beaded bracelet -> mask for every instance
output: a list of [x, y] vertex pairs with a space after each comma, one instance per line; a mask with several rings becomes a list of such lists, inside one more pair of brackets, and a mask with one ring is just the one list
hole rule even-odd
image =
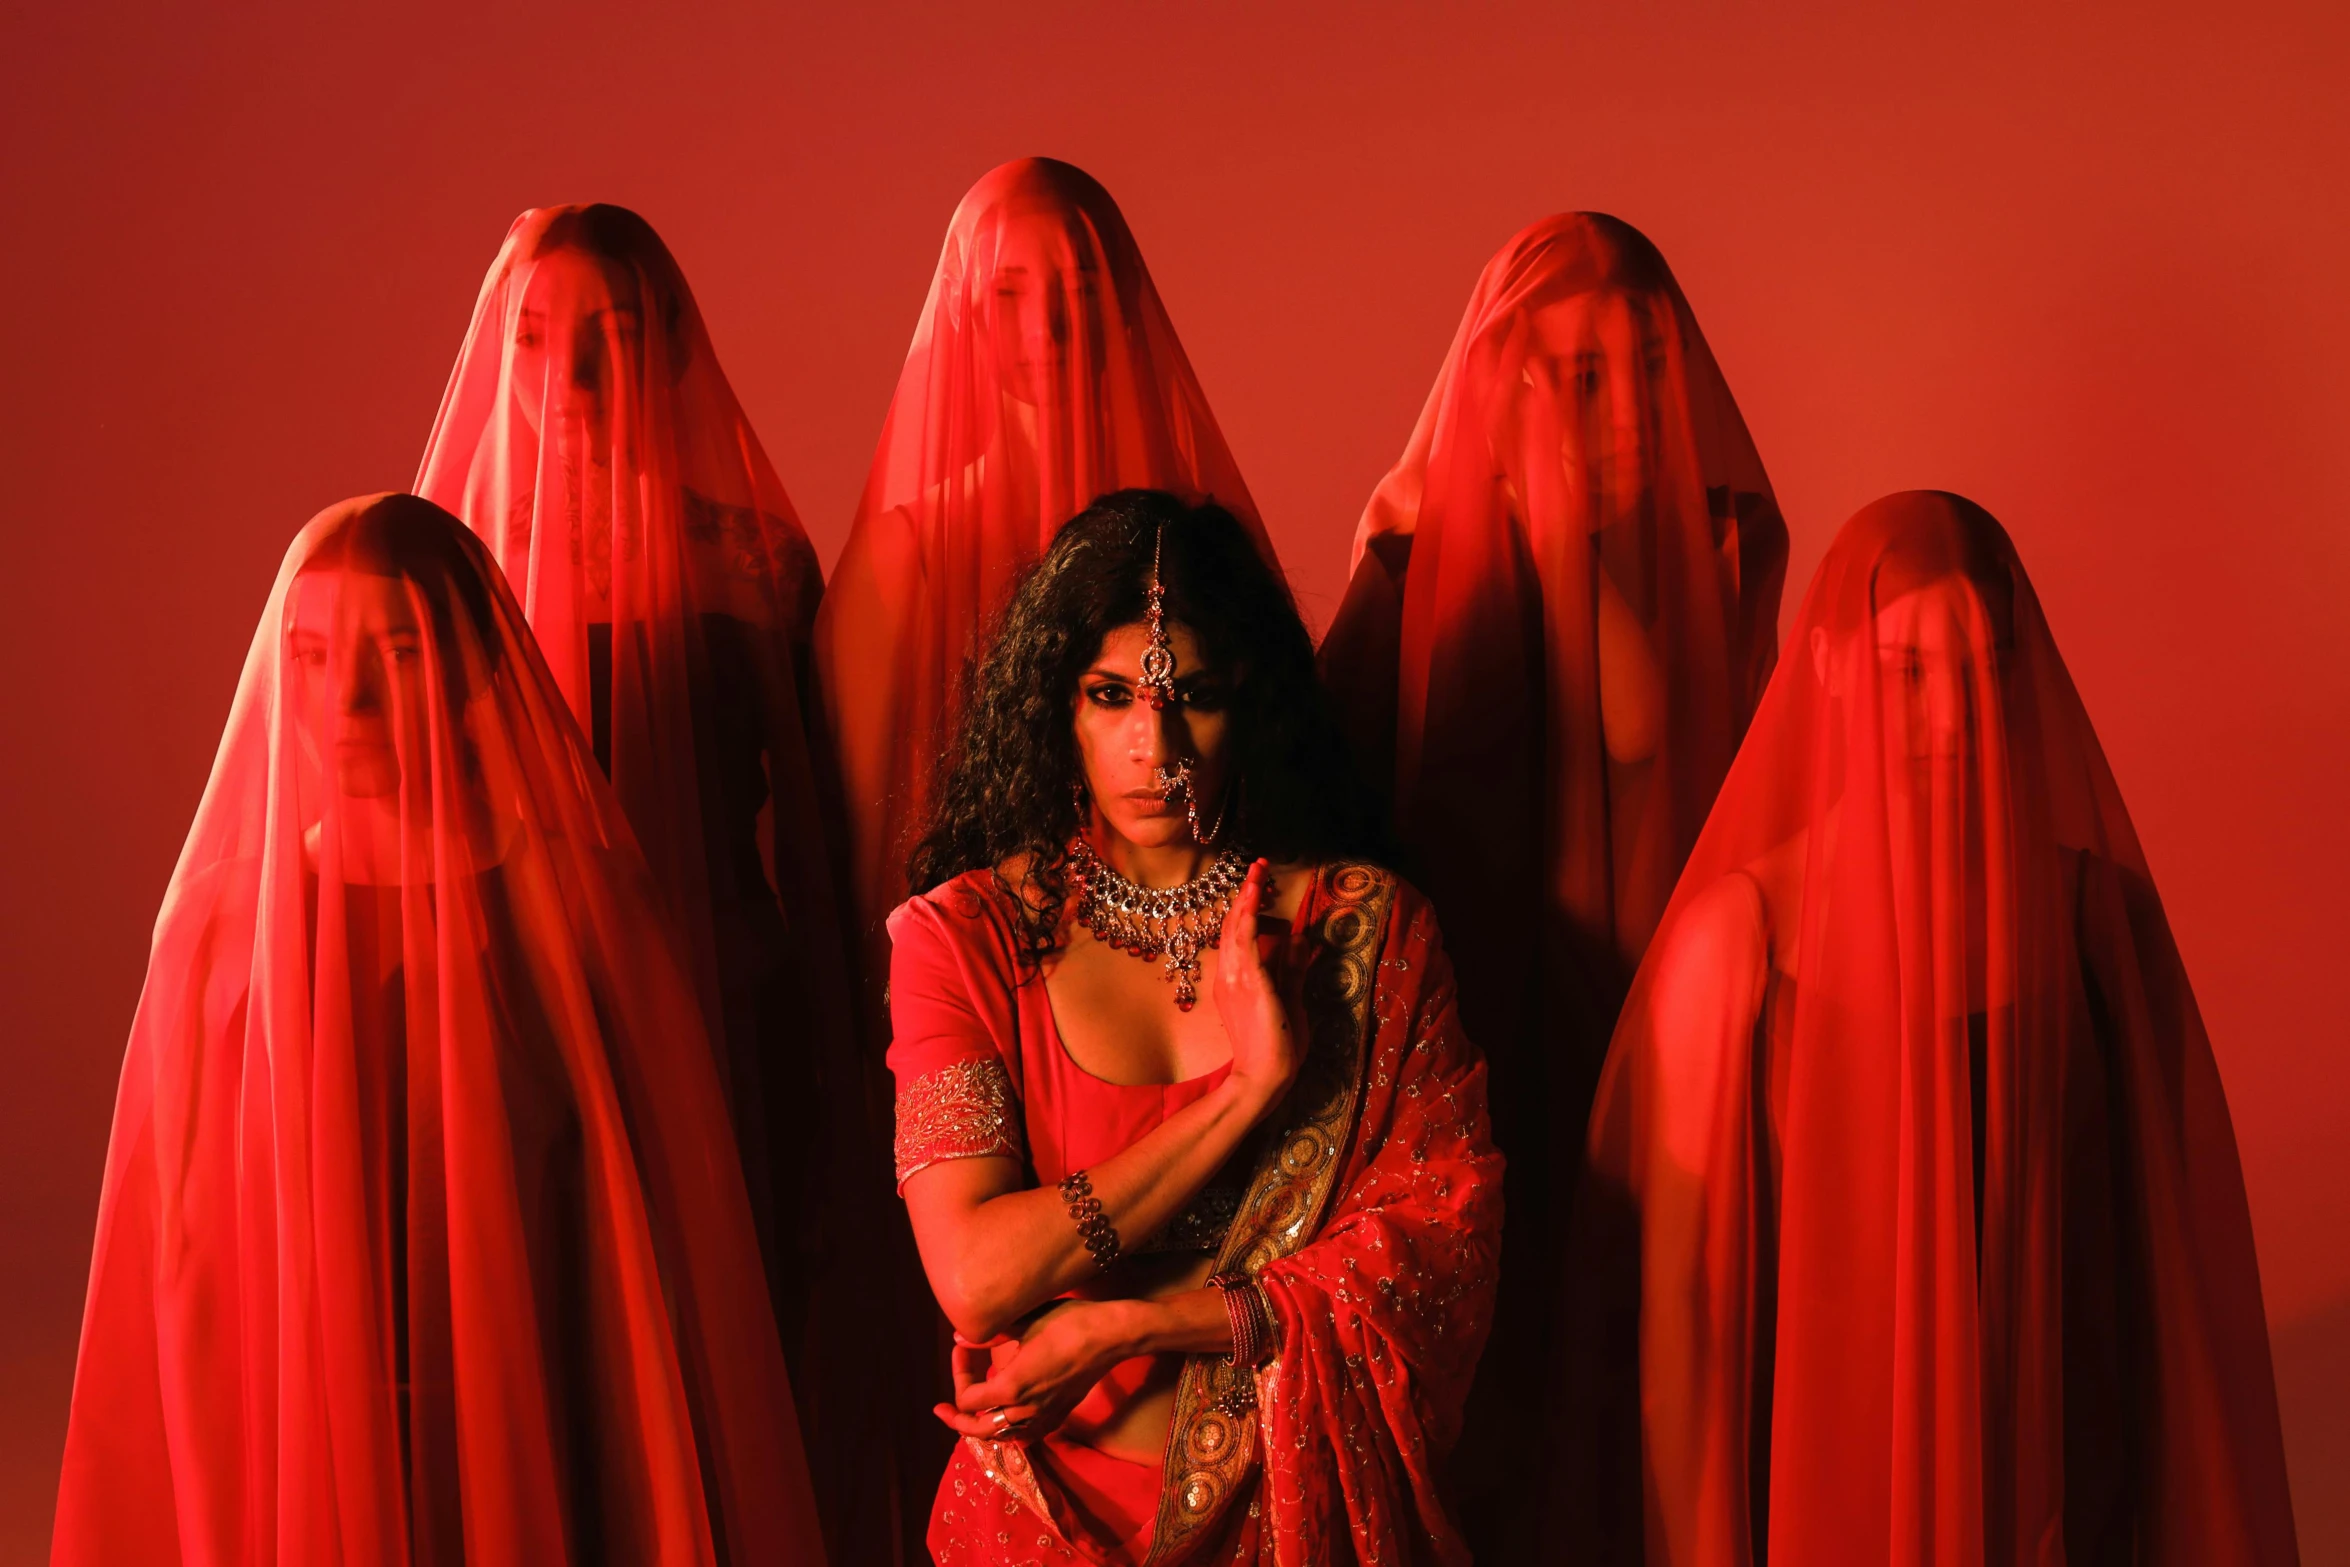
[[1120, 1258], [1121, 1246], [1115, 1228], [1092, 1189], [1088, 1175], [1081, 1170], [1070, 1173], [1059, 1182], [1059, 1191], [1074, 1221], [1085, 1246], [1101, 1272], [1109, 1272]]
[[1233, 1344], [1227, 1363], [1254, 1368], [1270, 1358], [1274, 1348], [1274, 1329], [1261, 1293], [1248, 1274], [1235, 1270], [1213, 1275], [1207, 1283], [1222, 1292], [1230, 1321]]

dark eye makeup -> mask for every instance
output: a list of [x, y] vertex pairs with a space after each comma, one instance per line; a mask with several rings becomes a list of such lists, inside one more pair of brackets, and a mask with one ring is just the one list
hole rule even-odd
[[[1178, 682], [1176, 699], [1184, 708], [1201, 713], [1218, 713], [1228, 708], [1231, 694], [1229, 685], [1219, 677], [1202, 676], [1195, 681]], [[1134, 687], [1129, 682], [1108, 680], [1088, 681], [1081, 689], [1085, 700], [1099, 707], [1117, 709], [1129, 706], [1136, 700]]]

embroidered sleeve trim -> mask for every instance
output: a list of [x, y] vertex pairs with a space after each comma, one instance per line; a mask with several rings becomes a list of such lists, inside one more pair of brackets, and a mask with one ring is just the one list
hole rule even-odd
[[1009, 1076], [1000, 1062], [990, 1057], [958, 1061], [920, 1077], [897, 1093], [894, 1153], [896, 1179], [901, 1191], [905, 1180], [929, 1165], [951, 1159], [994, 1156], [1025, 1157], [1015, 1099]]

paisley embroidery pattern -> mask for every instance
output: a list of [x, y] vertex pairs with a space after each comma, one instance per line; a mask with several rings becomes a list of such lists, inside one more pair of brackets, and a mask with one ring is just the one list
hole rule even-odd
[[899, 1186], [920, 1170], [943, 1160], [992, 1156], [1025, 1157], [1017, 1108], [1009, 1076], [1000, 1062], [990, 1057], [954, 1062], [915, 1080], [896, 1096], [895, 1173]]

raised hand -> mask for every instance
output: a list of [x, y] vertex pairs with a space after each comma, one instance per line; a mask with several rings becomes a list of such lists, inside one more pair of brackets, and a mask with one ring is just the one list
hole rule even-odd
[[1279, 1100], [1297, 1074], [1302, 1054], [1298, 1038], [1257, 946], [1258, 922], [1272, 883], [1270, 864], [1261, 858], [1252, 864], [1245, 882], [1226, 913], [1215, 958], [1214, 993], [1219, 1015], [1232, 1047], [1230, 1080], [1258, 1101], [1260, 1114]]

